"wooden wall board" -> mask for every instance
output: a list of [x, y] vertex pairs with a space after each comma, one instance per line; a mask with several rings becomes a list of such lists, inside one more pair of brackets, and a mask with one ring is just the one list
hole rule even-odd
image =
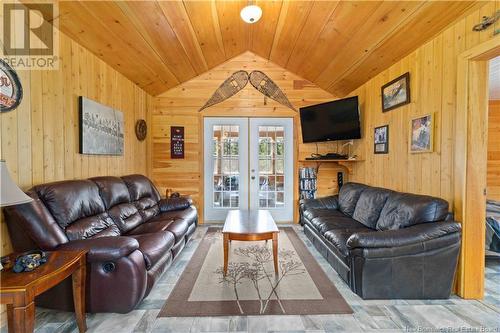
[[[295, 152], [297, 160], [307, 157], [316, 150], [316, 144], [301, 144], [299, 114], [270, 99], [264, 100], [264, 96], [249, 85], [237, 94], [225, 101], [199, 112], [199, 109], [226, 78], [234, 72], [243, 69], [248, 71], [260, 70], [267, 74], [285, 93], [295, 107], [299, 107], [329, 101], [336, 98], [312, 84], [302, 85], [294, 88], [294, 81], [301, 81], [305, 80], [287, 71], [275, 64], [250, 52], [246, 52], [202, 75], [164, 93], [154, 98], [154, 105], [152, 115], [152, 178], [162, 193], [168, 188], [192, 196], [198, 206], [201, 219], [203, 221], [203, 139], [202, 132], [204, 116], [241, 117], [294, 117], [296, 144]], [[338, 171], [345, 171], [344, 167], [324, 164], [321, 168], [319, 179], [319, 190], [318, 195], [323, 196], [337, 193], [336, 175]], [[185, 126], [185, 135], [186, 155], [184, 160], [170, 160], [170, 126]], [[337, 143], [319, 143], [318, 148], [320, 153], [335, 151], [339, 148]], [[296, 200], [298, 195], [298, 189], [294, 185], [295, 191]], [[296, 172], [299, 165], [297, 161], [294, 167]]]
[[[458, 96], [469, 96], [463, 91], [470, 90], [476, 100], [473, 110], [482, 110], [480, 97], [484, 92], [487, 75], [484, 64], [467, 64], [462, 58], [477, 47], [498, 42], [491, 28], [483, 32], [474, 32], [472, 28], [484, 13], [500, 9], [500, 2], [496, 1], [477, 10], [448, 28], [401, 60], [368, 81], [352, 93], [364, 96], [362, 110], [364, 138], [356, 142], [355, 151], [365, 159], [366, 163], [354, 164], [352, 180], [402, 191], [437, 196], [447, 200], [457, 220], [461, 222], [464, 235], [462, 253], [457, 277], [460, 296], [479, 299], [483, 294], [483, 269], [480, 245], [484, 243], [484, 225], [484, 206], [481, 202], [484, 190], [482, 177], [486, 175], [486, 153], [480, 149], [486, 149], [485, 131], [481, 131], [482, 118], [468, 120], [468, 99], [457, 101]], [[434, 152], [425, 154], [412, 154], [408, 152], [409, 124], [410, 117], [432, 113], [434, 117]], [[410, 72], [411, 103], [385, 113], [381, 111], [380, 88], [383, 84], [406, 72]], [[373, 145], [373, 127], [390, 124], [390, 146], [388, 155], [375, 155], [371, 153]], [[467, 147], [475, 146], [477, 154], [467, 155]], [[467, 128], [476, 134], [466, 135]], [[464, 85], [457, 85], [457, 81], [469, 83]], [[466, 166], [459, 161], [468, 160]], [[469, 75], [470, 81], [465, 80]]]
[[[47, 71], [39, 70], [18, 70], [25, 96], [16, 110], [0, 115], [1, 138], [0, 143], [1, 158], [5, 159], [11, 175], [16, 183], [23, 189], [27, 189], [36, 184], [68, 179], [76, 179], [106, 175], [121, 175], [135, 173], [148, 174], [148, 140], [141, 142], [136, 139], [134, 128], [136, 119], [148, 119], [149, 115], [148, 108], [151, 98], [146, 92], [64, 34], [60, 34], [60, 66], [58, 70]], [[95, 156], [79, 154], [79, 133], [78, 98], [80, 94], [120, 110], [124, 113], [125, 127], [125, 150], [123, 156]], [[1, 216], [0, 255], [5, 255], [12, 250], [5, 223]]]
[[490, 100], [489, 103], [488, 132], [488, 149], [487, 182], [487, 198], [496, 201], [500, 201], [500, 100]]
[[[379, 74], [348, 95], [363, 95], [362, 112], [363, 139], [356, 141], [354, 151], [367, 162], [354, 165], [355, 174], [350, 179], [374, 185], [391, 188], [396, 190], [440, 196], [448, 201], [452, 208], [454, 199], [453, 180], [453, 154], [455, 146], [456, 95], [457, 61], [458, 55], [486, 38], [492, 38], [493, 30], [489, 29], [487, 34], [482, 34], [471, 31], [475, 20], [464, 18], [407, 56]], [[434, 152], [426, 154], [412, 154], [408, 153], [409, 127], [409, 118], [431, 112], [435, 116], [434, 129]], [[381, 109], [380, 86], [406, 72], [410, 72], [411, 103], [385, 113]], [[390, 140], [389, 155], [373, 155], [373, 127], [390, 124]], [[479, 10], [471, 16], [479, 18]], [[495, 6], [500, 7], [498, 0]], [[468, 39], [469, 46], [465, 45]], [[387, 174], [393, 175], [387, 178]]]

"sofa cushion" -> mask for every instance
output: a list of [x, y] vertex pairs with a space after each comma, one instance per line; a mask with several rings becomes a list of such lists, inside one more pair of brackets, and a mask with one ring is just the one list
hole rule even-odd
[[143, 222], [143, 218], [136, 206], [130, 202], [130, 196], [128, 188], [124, 181], [118, 177], [112, 177], [95, 177], [90, 179], [98, 186], [100, 195], [110, 216], [122, 233], [126, 232], [136, 227]]
[[81, 219], [75, 221], [66, 227], [65, 231], [67, 236], [70, 241], [77, 240], [92, 238], [114, 236], [118, 236], [121, 234], [119, 229], [109, 216], [107, 212], [103, 213]]
[[308, 209], [303, 212], [303, 216], [310, 221], [318, 217], [342, 216], [346, 216], [344, 214], [337, 210], [328, 209], [324, 208], [312, 208]]
[[338, 195], [334, 195], [332, 196], [322, 197], [314, 199], [302, 199], [298, 202], [302, 210], [307, 210], [313, 208], [322, 208], [326, 209], [337, 210], [338, 208]]
[[448, 202], [442, 199], [429, 196], [404, 193], [394, 193], [390, 194], [381, 212], [376, 225], [376, 230], [394, 230], [422, 223], [431, 222], [435, 222], [445, 220], [448, 214]]
[[367, 187], [361, 194], [357, 203], [353, 214], [353, 218], [367, 227], [372, 229], [376, 229], [377, 222], [379, 218], [381, 212], [386, 202], [388, 197], [393, 191], [385, 189], [374, 187]]
[[338, 211], [333, 211], [332, 213], [327, 216], [319, 216], [309, 220], [309, 224], [313, 226], [315, 229], [319, 231], [322, 225], [327, 221], [332, 219], [343, 218], [343, 217], [348, 218], [348, 217]]
[[140, 213], [145, 221], [149, 220], [155, 216], [158, 215], [159, 211], [158, 202], [160, 201], [160, 197], [158, 192], [154, 186], [148, 178], [142, 175], [131, 175], [122, 177], [122, 179], [125, 183], [129, 191], [131, 201], [132, 201], [137, 208]]
[[64, 181], [51, 183], [35, 186], [34, 188], [39, 197], [47, 207], [59, 225], [64, 229], [70, 224], [79, 219], [99, 214], [105, 212], [105, 207], [103, 202], [99, 195], [99, 190], [94, 182], [87, 180], [73, 180], [71, 181]]
[[109, 215], [120, 229], [123, 234], [133, 229], [145, 221], [142, 216], [136, 206], [130, 203], [125, 203], [113, 206], [109, 211]]
[[151, 197], [154, 201], [158, 202], [160, 199], [159, 193], [151, 182], [148, 178], [142, 175], [137, 174], [135, 175], [130, 175], [121, 177], [129, 189], [130, 197], [132, 201], [136, 201], [140, 199], [146, 197]]
[[368, 187], [362, 184], [356, 183], [347, 183], [340, 188], [339, 195], [339, 210], [347, 216], [352, 217], [355, 210], [356, 205], [362, 192]]
[[146, 265], [146, 269], [148, 270], [152, 267], [164, 257], [170, 255], [170, 251], [174, 244], [175, 239], [172, 233], [164, 231], [159, 232], [137, 235], [130, 235], [129, 237], [136, 239], [139, 243], [139, 249], [143, 254]]
[[89, 179], [96, 184], [99, 189], [99, 193], [105, 205], [106, 209], [109, 209], [114, 206], [120, 204], [126, 203], [130, 203], [130, 195], [127, 186], [122, 179], [118, 177], [107, 176], [105, 177], [95, 177]]
[[166, 219], [175, 220], [183, 219], [187, 221], [188, 225], [191, 225], [197, 222], [197, 212], [196, 207], [192, 206], [183, 210], [163, 212], [158, 215], [158, 219], [162, 219], [162, 220]]
[[63, 228], [69, 240], [76, 240], [96, 237], [121, 235], [119, 230], [113, 221], [105, 210], [105, 206], [99, 194], [99, 190], [96, 184], [89, 180], [73, 180], [58, 182], [35, 186], [34, 190], [50, 212], [60, 227]]
[[173, 233], [175, 237], [176, 241], [176, 243], [180, 241], [185, 241], [185, 235], [187, 234], [189, 226], [187, 220], [181, 219], [173, 221], [169, 226], [165, 229]]
[[348, 230], [340, 229], [334, 229], [326, 232], [323, 236], [326, 239], [343, 255], [346, 256], [348, 255], [349, 251], [347, 247], [347, 241], [349, 237], [356, 231], [347, 229]]
[[177, 243], [181, 240], [184, 240], [184, 236], [186, 235], [188, 229], [188, 225], [187, 221], [182, 219], [174, 220], [167, 216], [164, 216], [165, 213], [162, 213], [151, 220], [147, 222], [142, 224], [128, 232], [127, 235], [135, 235], [149, 233], [153, 233], [161, 231], [170, 231], [174, 235], [175, 239], [175, 243]]
[[373, 230], [368, 228], [367, 227], [351, 218], [345, 217], [344, 218], [326, 219], [320, 227], [318, 231], [323, 235], [328, 231], [333, 230], [356, 230], [356, 232], [367, 231]]

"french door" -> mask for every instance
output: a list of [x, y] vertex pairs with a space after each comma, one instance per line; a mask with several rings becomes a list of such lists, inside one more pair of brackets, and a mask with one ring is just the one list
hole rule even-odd
[[205, 118], [204, 123], [204, 213], [206, 221], [224, 221], [228, 210], [235, 209], [266, 209], [270, 211], [276, 221], [292, 221], [293, 217], [293, 119], [289, 118]]

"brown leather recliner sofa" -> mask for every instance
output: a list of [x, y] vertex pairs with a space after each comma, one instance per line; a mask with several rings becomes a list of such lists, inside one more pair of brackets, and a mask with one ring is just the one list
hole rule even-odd
[[[113, 312], [126, 313], [135, 308], [137, 304], [147, 296], [158, 278], [180, 252], [195, 231], [198, 217], [196, 209], [189, 198], [179, 198], [161, 199], [157, 189], [147, 177], [140, 175], [131, 175], [122, 177], [98, 177], [85, 180], [73, 180], [56, 182], [35, 186], [27, 192], [34, 200], [30, 203], [6, 208], [4, 211], [14, 249], [19, 252], [32, 249], [53, 250], [68, 250], [87, 249], [87, 284], [86, 294], [87, 312]], [[36, 301], [37, 305], [64, 310], [73, 310], [72, 300], [71, 281], [69, 279], [40, 296]]]

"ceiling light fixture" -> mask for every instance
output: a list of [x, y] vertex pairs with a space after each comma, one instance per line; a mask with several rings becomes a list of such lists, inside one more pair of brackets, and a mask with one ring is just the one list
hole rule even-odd
[[243, 21], [247, 23], [252, 24], [256, 22], [261, 18], [262, 14], [262, 10], [259, 6], [255, 5], [248, 5], [241, 10], [240, 15]]

